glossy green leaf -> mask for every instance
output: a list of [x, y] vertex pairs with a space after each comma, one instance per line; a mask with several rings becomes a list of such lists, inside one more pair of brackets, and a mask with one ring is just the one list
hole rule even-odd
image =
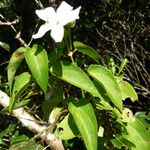
[[73, 44], [76, 50], [77, 50], [82, 53], [87, 55], [98, 63], [99, 63], [100, 59], [101, 58], [99, 54], [96, 50], [89, 46], [77, 41], [76, 40]]
[[119, 86], [121, 92], [122, 98], [122, 100], [125, 100], [126, 98], [130, 98], [132, 101], [133, 102], [137, 100], [138, 100], [138, 96], [136, 92], [132, 86], [126, 81], [122, 81], [124, 80], [121, 78], [116, 78], [117, 80], [117, 82]]
[[69, 102], [68, 108], [74, 119], [76, 125], [80, 133], [81, 134], [87, 149], [88, 150], [97, 150], [97, 139], [98, 135], [97, 126], [97, 122], [92, 105], [84, 99], [80, 99], [78, 102], [74, 102], [73, 98], [72, 100], [71, 98]]
[[58, 124], [56, 129], [55, 134], [63, 140], [67, 140], [71, 139], [80, 135], [79, 131], [77, 127], [71, 114], [67, 114], [69, 115], [65, 116], [65, 118]]
[[17, 100], [25, 90], [28, 86], [30, 82], [31, 78], [31, 75], [27, 72], [25, 72], [23, 73], [16, 77], [16, 78], [14, 82], [14, 86], [13, 86], [11, 95], [9, 107], [9, 111], [12, 111], [13, 107], [14, 107], [15, 103]]
[[8, 82], [11, 90], [12, 87], [12, 85], [15, 75], [15, 74], [20, 64], [24, 58], [24, 54], [26, 50], [26, 48], [22, 47], [21, 47], [14, 52], [13, 53], [10, 59], [7, 70]]
[[33, 45], [33, 47], [32, 48], [28, 48], [25, 54], [25, 58], [30, 70], [31, 70], [33, 76], [36, 81], [41, 88], [44, 92], [45, 93], [47, 92], [48, 80], [48, 60], [46, 51], [41, 47], [37, 45]]
[[122, 110], [122, 99], [120, 90], [118, 85], [114, 77], [110, 71], [104, 67], [99, 65], [91, 65], [88, 69], [88, 73], [94, 78], [103, 86], [111, 100], [115, 105], [116, 106], [121, 110]]
[[57, 76], [58, 77], [67, 82], [84, 90], [89, 92], [90, 93], [94, 96], [95, 96], [99, 97], [99, 93], [92, 81], [90, 79], [82, 69], [75, 65], [71, 63], [66, 61], [61, 61], [63, 62], [58, 62], [53, 65], [51, 69], [51, 72]]
[[132, 150], [149, 150], [150, 146], [150, 134], [146, 129], [145, 127], [139, 119], [135, 118], [135, 121], [129, 122], [126, 127], [127, 132], [128, 133], [123, 135], [124, 137], [125, 138], [131, 142], [136, 146], [132, 147]]

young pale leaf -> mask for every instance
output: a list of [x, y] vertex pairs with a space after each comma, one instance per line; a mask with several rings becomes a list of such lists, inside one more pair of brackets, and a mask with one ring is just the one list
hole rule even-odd
[[74, 119], [76, 125], [80, 133], [81, 134], [87, 149], [88, 150], [97, 150], [97, 139], [98, 135], [97, 126], [97, 122], [92, 105], [84, 99], [81, 99], [77, 102], [72, 102], [75, 100], [71, 99], [70, 99], [69, 103], [68, 108]]
[[89, 92], [90, 93], [94, 96], [95, 96], [99, 97], [99, 93], [98, 91], [91, 80], [90, 79], [85, 73], [82, 69], [75, 65], [71, 63], [66, 61], [61, 61], [63, 62], [58, 62], [53, 65], [51, 69], [51, 72], [57, 76], [58, 77], [67, 82], [84, 90]]
[[12, 110], [14, 105], [15, 105], [16, 100], [18, 99], [28, 86], [30, 82], [31, 78], [31, 75], [27, 72], [22, 73], [21, 75], [17, 76], [14, 82], [14, 85], [12, 89], [11, 98], [9, 106], [9, 111], [10, 111]]
[[87, 55], [98, 63], [99, 63], [100, 59], [101, 58], [99, 54], [96, 50], [89, 46], [77, 41], [76, 40], [73, 44], [75, 48], [76, 49], [80, 52]]
[[69, 115], [65, 116], [65, 118], [58, 124], [56, 129], [55, 134], [63, 140], [67, 140], [71, 139], [80, 135], [79, 131], [76, 125], [75, 124], [74, 120], [71, 114], [67, 114]]
[[123, 101], [124, 100], [127, 98], [129, 98], [133, 101], [131, 102], [136, 102], [134, 101], [138, 100], [138, 96], [136, 92], [132, 86], [126, 81], [122, 81], [124, 80], [121, 78], [116, 78], [117, 80], [117, 82], [119, 86], [121, 93]]
[[10, 47], [7, 43], [3, 42], [0, 41], [0, 46], [5, 49], [5, 50], [10, 51]]
[[111, 100], [115, 105], [116, 106], [121, 110], [122, 110], [122, 99], [120, 90], [118, 85], [114, 77], [111, 72], [102, 66], [100, 65], [91, 65], [88, 69], [89, 74], [94, 78], [105, 88], [106, 92], [110, 98]]
[[28, 48], [25, 54], [25, 58], [30, 70], [31, 70], [33, 76], [36, 81], [41, 88], [44, 92], [45, 93], [47, 92], [48, 80], [48, 59], [46, 51], [41, 47], [37, 45], [33, 45], [33, 47], [32, 48]]
[[123, 136], [135, 145], [135, 146], [130, 149], [135, 150], [149, 150], [150, 146], [150, 134], [142, 123], [139, 119], [135, 118], [135, 121], [131, 122], [128, 123], [126, 127], [127, 132], [128, 133], [123, 135]]
[[118, 75], [121, 73], [122, 73], [128, 62], [127, 58], [126, 60], [125, 58], [124, 61], [123, 59], [119, 68]]
[[24, 58], [24, 54], [26, 50], [26, 48], [22, 47], [21, 47], [15, 51], [12, 55], [9, 62], [7, 70], [8, 82], [11, 90], [12, 87], [12, 85], [14, 78], [15, 74], [20, 64]]

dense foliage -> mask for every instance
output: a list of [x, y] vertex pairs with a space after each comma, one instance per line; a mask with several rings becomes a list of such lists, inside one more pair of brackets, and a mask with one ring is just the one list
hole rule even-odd
[[149, 109], [150, 103], [149, 101], [150, 89], [149, 85], [150, 81], [149, 68], [150, 54], [149, 50], [150, 44], [150, 28], [149, 24], [150, 16], [150, 1], [136, 0], [131, 1], [125, 0], [95, 0], [91, 1], [81, 0], [67, 0], [66, 2], [75, 8], [81, 6], [80, 19], [65, 26], [65, 35], [62, 43], [56, 43], [51, 37], [48, 31], [42, 38], [36, 39], [32, 38], [44, 21], [41, 21], [35, 13], [36, 9], [43, 9], [50, 6], [56, 9], [61, 4], [61, 0], [51, 0], [47, 1], [43, 0], [1, 0], [0, 5], [0, 68], [1, 72], [0, 77], [0, 89], [10, 97], [9, 107], [4, 108], [0, 105], [0, 149], [34, 149], [49, 149], [46, 142], [39, 140], [40, 134], [36, 136], [20, 123], [13, 115], [13, 110], [17, 108], [22, 108], [37, 119], [39, 124], [43, 124], [49, 127], [47, 132], [53, 133], [60, 138], [63, 142], [65, 149], [86, 149], [90, 150], [103, 149], [115, 149], [148, 150], [150, 146], [150, 127], [149, 123], [150, 119]]

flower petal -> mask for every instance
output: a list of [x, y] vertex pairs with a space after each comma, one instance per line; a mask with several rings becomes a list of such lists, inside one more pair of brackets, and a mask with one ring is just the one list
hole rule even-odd
[[63, 38], [64, 34], [64, 27], [63, 26], [59, 26], [59, 27], [51, 29], [51, 36], [55, 41], [56, 42], [61, 42]]
[[47, 23], [46, 23], [42, 25], [41, 26], [38, 31], [38, 33], [32, 36], [34, 39], [41, 38], [47, 31], [51, 30], [51, 26]]
[[61, 25], [63, 26], [71, 22], [77, 20], [75, 19], [79, 19], [79, 14], [81, 7], [78, 7], [78, 8], [74, 10], [68, 9], [63, 10], [62, 8], [63, 11], [58, 13], [57, 14], [58, 19]]
[[64, 13], [70, 12], [72, 12], [70, 11], [74, 8], [68, 4], [64, 1], [63, 1], [57, 9], [56, 13], [58, 14], [62, 14], [62, 12], [64, 16], [66, 14]]
[[56, 13], [54, 9], [55, 8], [49, 7], [46, 8], [41, 10], [36, 10], [36, 13], [39, 18], [47, 22], [51, 22], [49, 21], [56, 17]]
[[79, 14], [81, 7], [82, 6], [78, 7], [77, 9], [73, 10], [72, 11], [68, 16], [68, 17], [67, 20], [68, 18], [68, 23], [69, 23], [76, 20], [77, 19], [79, 19]]
[[79, 13], [81, 9], [81, 6], [72, 11], [71, 15], [72, 17], [71, 16], [72, 20], [73, 21], [77, 19], [79, 19]]

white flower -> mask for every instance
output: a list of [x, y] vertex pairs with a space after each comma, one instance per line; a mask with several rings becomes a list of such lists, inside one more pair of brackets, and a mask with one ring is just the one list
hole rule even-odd
[[33, 35], [34, 40], [35, 39], [40, 38], [48, 31], [51, 30], [51, 35], [55, 42], [61, 42], [64, 36], [64, 26], [69, 23], [75, 21], [77, 19], [79, 19], [79, 12], [81, 8], [81, 7], [76, 8], [78, 9], [73, 10], [73, 6], [72, 8], [70, 5], [63, 1], [56, 11], [52, 7], [48, 7], [42, 10], [36, 10], [36, 13], [39, 18], [45, 21], [45, 24], [41, 25], [37, 34]]

